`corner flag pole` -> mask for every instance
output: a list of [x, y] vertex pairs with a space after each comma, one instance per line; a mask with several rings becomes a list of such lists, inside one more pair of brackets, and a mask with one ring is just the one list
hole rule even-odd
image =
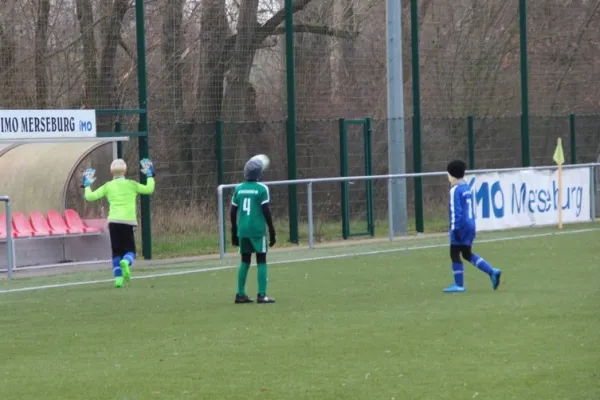
[[553, 157], [553, 161], [557, 164], [558, 168], [557, 172], [558, 178], [558, 228], [561, 229], [563, 228], [562, 212], [563, 195], [562, 172], [562, 166], [565, 160], [561, 137], [557, 139], [557, 145]]

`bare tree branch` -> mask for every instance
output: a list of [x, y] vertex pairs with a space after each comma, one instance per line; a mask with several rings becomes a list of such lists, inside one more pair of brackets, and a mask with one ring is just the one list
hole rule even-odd
[[[350, 31], [338, 29], [322, 25], [304, 24], [295, 24], [293, 27], [294, 32], [299, 33], [310, 33], [320, 35], [336, 37], [344, 39], [353, 39], [359, 36], [359, 31]], [[278, 35], [285, 34], [285, 28], [281, 26], [275, 29], [270, 35]]]
[[129, 47], [125, 42], [121, 36], [119, 38], [119, 45], [125, 52], [132, 61], [136, 61], [137, 59], [136, 55], [133, 53]]
[[[282, 8], [263, 24], [254, 30], [254, 36], [253, 40], [254, 46], [258, 46], [269, 36], [271, 36], [278, 26], [282, 24], [285, 20], [285, 10]], [[228, 37], [225, 46], [223, 50], [226, 55], [233, 50], [234, 47], [237, 40], [237, 33]], [[304, 9], [312, 0], [298, 0], [292, 4], [292, 13], [295, 13]]]
[[[276, 13], [257, 30], [254, 40], [255, 43], [261, 43], [266, 37], [270, 36], [275, 29], [281, 24], [285, 21], [285, 9], [283, 8]], [[293, 14], [304, 9], [312, 0], [298, 0], [293, 3], [291, 12]]]

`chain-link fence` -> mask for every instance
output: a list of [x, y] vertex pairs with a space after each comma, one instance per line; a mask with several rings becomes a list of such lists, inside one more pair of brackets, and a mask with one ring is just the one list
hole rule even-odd
[[[148, 109], [151, 156], [156, 160], [160, 186], [152, 203], [155, 246], [178, 241], [177, 235], [201, 235], [214, 229], [216, 184], [240, 181], [243, 164], [254, 153], [267, 153], [273, 159], [269, 179], [285, 179], [295, 170], [297, 178], [339, 175], [340, 171], [339, 119], [372, 117], [372, 173], [387, 173], [387, 119], [386, 0], [169, 0], [147, 1], [142, 15], [139, 1], [80, 0], [73, 4], [45, 0], [7, 1], [0, 12], [0, 108], [47, 108]], [[403, 0], [402, 42], [407, 172], [414, 171], [414, 154], [421, 154], [423, 171], [442, 170], [449, 158], [461, 157], [477, 168], [520, 166], [526, 158], [533, 165], [548, 164], [557, 137], [563, 137], [568, 161], [586, 162], [596, 160], [600, 147], [600, 69], [600, 7], [597, 2], [577, 0], [567, 2], [527, 1], [527, 19], [517, 2], [488, 0], [465, 4], [441, 0]], [[315, 188], [324, 221], [339, 219], [339, 186]], [[124, 132], [138, 131], [138, 115], [102, 115], [97, 128], [110, 132], [119, 118]], [[349, 173], [361, 172], [364, 154], [359, 133], [349, 130]], [[273, 190], [276, 213], [283, 220], [289, 216], [287, 190]], [[413, 108], [417, 101], [421, 106], [421, 149], [413, 149]], [[424, 182], [424, 201], [427, 207], [438, 199], [432, 187], [445, 182]], [[125, 145], [125, 158], [137, 164], [138, 144], [135, 138]], [[528, 35], [526, 45], [529, 64], [525, 71], [520, 52], [524, 26]], [[413, 70], [417, 66], [420, 72], [420, 99], [413, 98]], [[529, 114], [522, 116], [525, 78], [528, 83]], [[362, 204], [362, 184], [352, 186], [353, 201]], [[295, 136], [295, 164], [289, 160], [288, 138]], [[147, 96], [138, 90], [138, 76], [147, 76]], [[145, 45], [146, 70], [140, 70], [140, 44]], [[351, 203], [350, 213], [361, 220], [361, 207]], [[524, 155], [521, 137], [527, 133], [530, 152]], [[409, 213], [413, 213], [413, 184], [409, 183]], [[286, 25], [285, 3], [293, 15], [292, 24]], [[140, 42], [140, 23], [145, 20], [145, 44]], [[417, 53], [411, 35], [416, 31], [420, 34]], [[417, 18], [411, 21], [410, 9], [418, 6]], [[295, 133], [289, 128], [288, 117], [296, 121]], [[285, 46], [291, 32], [293, 46]], [[376, 205], [381, 202], [375, 185]], [[299, 188], [300, 203], [306, 194]], [[299, 203], [299, 219], [305, 212]], [[294, 97], [295, 108], [287, 101]]]

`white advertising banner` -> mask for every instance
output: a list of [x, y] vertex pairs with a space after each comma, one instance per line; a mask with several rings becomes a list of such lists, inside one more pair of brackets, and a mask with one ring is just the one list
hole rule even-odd
[[[557, 170], [525, 170], [520, 171], [470, 175], [465, 178], [472, 189], [476, 204], [476, 223], [478, 231], [497, 230], [540, 225], [549, 225], [558, 224], [558, 180]], [[563, 170], [562, 189], [562, 217], [564, 223], [591, 221], [590, 168], [572, 168]]]
[[96, 137], [96, 119], [95, 110], [3, 110], [0, 110], [0, 140], [5, 141], [14, 141], [31, 139], [76, 138], [92, 138]]

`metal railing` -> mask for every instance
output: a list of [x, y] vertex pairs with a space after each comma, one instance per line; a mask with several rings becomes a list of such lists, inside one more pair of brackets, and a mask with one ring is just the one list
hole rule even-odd
[[7, 274], [7, 279], [12, 279], [13, 271], [15, 268], [15, 251], [14, 242], [12, 234], [12, 228], [11, 207], [10, 198], [7, 196], [0, 196], [0, 202], [6, 203], [5, 204], [6, 230], [7, 234], [6, 238], [6, 242]]
[[[596, 169], [592, 168], [592, 192], [595, 185], [595, 202], [593, 202], [594, 198], [592, 198], [592, 205], [594, 213], [595, 214], [591, 214], [596, 218], [600, 218], [600, 168]], [[600, 165], [600, 154], [597, 159], [597, 163], [596, 164]]]
[[[313, 184], [318, 183], [324, 183], [354, 181], [382, 180], [387, 178], [387, 195], [388, 217], [389, 228], [388, 229], [388, 238], [391, 242], [394, 237], [392, 214], [393, 205], [392, 196], [392, 185], [395, 180], [422, 177], [443, 177], [448, 175], [446, 171], [438, 172], [397, 174], [362, 176], [340, 177], [289, 180], [261, 182], [268, 186], [291, 185], [307, 185], [307, 208], [308, 230], [308, 245], [310, 249], [314, 249], [313, 206]], [[217, 187], [218, 202], [219, 246], [220, 259], [223, 260], [225, 255], [225, 230], [224, 197], [223, 190], [234, 188], [239, 184], [224, 184]], [[590, 168], [591, 174], [590, 200], [591, 212], [590, 218], [595, 217], [595, 202], [596, 190], [600, 189], [595, 187], [595, 169], [600, 167], [600, 162], [596, 163], [576, 164], [563, 165], [563, 170], [578, 168]], [[466, 171], [466, 175], [477, 175], [489, 173], [510, 172], [556, 169], [556, 165], [542, 166], [520, 168], [488, 169]]]

